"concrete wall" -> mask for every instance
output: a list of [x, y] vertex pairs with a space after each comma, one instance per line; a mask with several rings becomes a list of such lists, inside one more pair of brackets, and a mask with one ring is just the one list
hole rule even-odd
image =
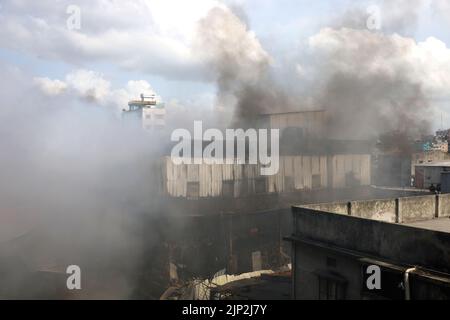
[[294, 235], [299, 237], [318, 241], [342, 248], [364, 253], [388, 260], [410, 265], [423, 266], [433, 270], [450, 273], [450, 234], [441, 232], [411, 227], [399, 224], [395, 224], [321, 212], [299, 207], [293, 207], [295, 223], [294, 228]]
[[350, 203], [351, 215], [353, 216], [375, 220], [395, 223], [397, 218], [396, 203], [395, 199], [389, 199], [387, 200], [358, 201], [354, 201]]
[[313, 210], [322, 211], [339, 214], [347, 215], [349, 214], [349, 210], [348, 203], [346, 202], [337, 202], [333, 203], [315, 204], [310, 205], [302, 206]]
[[[345, 296], [341, 299], [371, 299], [376, 297], [367, 294], [363, 289], [365, 285], [363, 273], [364, 259], [369, 258], [378, 262], [381, 268], [387, 265], [394, 266], [389, 273], [391, 277], [387, 278], [382, 277], [382, 285], [397, 286], [398, 282], [392, 276], [394, 271], [400, 282], [407, 267], [413, 265], [441, 272], [442, 281], [424, 277], [412, 273], [410, 277], [412, 299], [446, 299], [450, 298], [449, 280], [442, 275], [450, 271], [450, 234], [429, 230], [414, 228], [402, 225], [321, 212], [301, 207], [294, 207], [294, 231], [292, 239], [293, 247], [293, 275], [294, 295], [295, 299], [319, 299], [319, 277], [328, 276], [333, 280], [338, 278], [345, 286]], [[395, 299], [403, 299], [404, 293], [400, 291], [396, 293], [388, 291], [384, 292], [370, 292], [380, 297]], [[391, 207], [392, 203], [384, 202], [386, 208]]]
[[450, 217], [450, 194], [442, 194], [438, 196], [438, 201], [439, 205], [438, 206], [438, 217]]
[[427, 220], [435, 218], [436, 214], [436, 196], [420, 196], [416, 197], [407, 197], [398, 199], [399, 203], [399, 223], [407, 223], [411, 222]]
[[[350, 283], [356, 285], [347, 286], [346, 291], [345, 298], [349, 300], [355, 300], [360, 298], [361, 294], [361, 284], [360, 279], [361, 269], [359, 265], [350, 259], [336, 254], [329, 250], [325, 250], [317, 247], [310, 246], [300, 243], [296, 243], [294, 268], [295, 275], [294, 280], [295, 299], [300, 300], [314, 300], [319, 299], [319, 281], [316, 272], [328, 269], [326, 262], [328, 257], [337, 261], [337, 265], [330, 271], [345, 279]], [[302, 266], [296, 269], [295, 266]]]
[[320, 211], [354, 216], [379, 221], [390, 222], [407, 223], [432, 219], [440, 217], [450, 217], [450, 194], [437, 195], [433, 195], [406, 197], [394, 199], [370, 200], [366, 200], [347, 202], [337, 202], [333, 203], [317, 204], [302, 206], [304, 208]]

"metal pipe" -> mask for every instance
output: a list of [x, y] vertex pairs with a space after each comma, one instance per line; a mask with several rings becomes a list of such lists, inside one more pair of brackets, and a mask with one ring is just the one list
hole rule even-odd
[[405, 271], [404, 276], [404, 282], [405, 296], [405, 300], [411, 300], [410, 284], [409, 279], [409, 274], [412, 272], [416, 271], [416, 267], [412, 268], [410, 268]]

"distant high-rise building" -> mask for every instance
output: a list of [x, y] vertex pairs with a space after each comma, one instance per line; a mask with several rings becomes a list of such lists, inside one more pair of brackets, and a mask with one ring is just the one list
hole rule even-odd
[[147, 130], [151, 130], [163, 128], [165, 125], [165, 120], [166, 112], [164, 104], [157, 101], [154, 95], [147, 97], [141, 94], [141, 100], [133, 100], [128, 103], [128, 109], [123, 109], [123, 117], [129, 121], [135, 121], [142, 126], [143, 129]]

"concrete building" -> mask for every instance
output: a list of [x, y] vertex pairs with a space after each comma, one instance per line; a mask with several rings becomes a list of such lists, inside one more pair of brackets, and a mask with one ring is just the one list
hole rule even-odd
[[[293, 282], [293, 299], [322, 299], [326, 300], [347, 299], [450, 299], [450, 195], [432, 195], [426, 196], [379, 200], [346, 202], [299, 206], [293, 207], [294, 230], [292, 236], [288, 238], [292, 244]], [[372, 287], [373, 275], [378, 278], [378, 285]]]
[[165, 122], [166, 112], [164, 104], [157, 102], [155, 96], [146, 97], [141, 93], [141, 100], [133, 100], [128, 103], [128, 109], [123, 109], [123, 118], [129, 121], [134, 121], [144, 129], [149, 131], [161, 128], [165, 126]]
[[434, 185], [435, 187], [442, 184], [442, 173], [450, 172], [450, 161], [444, 161], [440, 162], [436, 162], [428, 163], [420, 165], [416, 165], [415, 172], [415, 186], [418, 188], [423, 188], [427, 189]]
[[412, 154], [411, 159], [411, 175], [415, 176], [415, 167], [419, 165], [429, 164], [437, 162], [446, 161], [450, 161], [450, 154], [446, 152], [440, 151], [435, 151], [437, 150], [433, 151], [429, 151], [417, 153]]

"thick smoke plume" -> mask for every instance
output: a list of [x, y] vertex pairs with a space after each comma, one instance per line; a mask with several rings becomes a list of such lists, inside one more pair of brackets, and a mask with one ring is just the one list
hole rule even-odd
[[218, 88], [217, 103], [219, 107], [228, 108], [235, 113], [235, 120], [240, 118], [283, 109], [279, 107], [288, 104], [289, 96], [273, 81], [270, 68], [272, 58], [264, 49], [254, 33], [249, 30], [247, 25], [229, 9], [224, 7], [217, 7], [212, 9], [206, 17], [199, 22], [198, 33], [198, 49], [203, 51], [206, 60], [211, 67], [213, 72], [212, 76], [216, 82]]
[[[85, 298], [131, 298], [138, 283], [137, 276], [144, 260], [143, 249], [152, 245], [152, 225], [148, 224], [144, 233], [140, 227], [145, 219], [145, 215], [157, 214], [157, 170], [152, 170], [152, 162], [158, 155], [155, 141], [150, 140], [138, 129], [128, 128], [111, 111], [95, 104], [91, 104], [72, 95], [54, 96], [50, 97], [39, 92], [27, 73], [0, 64], [2, 79], [0, 90], [2, 101], [0, 112], [0, 144], [2, 148], [0, 156], [0, 259], [0, 273], [5, 276], [0, 293], [0, 298], [41, 298], [41, 292], [48, 292], [41, 287], [60, 288], [65, 293], [66, 268], [70, 265], [79, 265], [82, 270], [82, 291], [78, 294]], [[48, 272], [61, 275], [61, 281], [56, 283], [37, 282], [29, 276], [40, 272]]]
[[[225, 8], [215, 8], [199, 23], [198, 38], [217, 84], [218, 105], [232, 110], [235, 121], [249, 115], [313, 109], [327, 111], [329, 120], [328, 127], [330, 136], [348, 139], [362, 139], [373, 138], [388, 131], [398, 131], [416, 137], [429, 131], [433, 110], [430, 106], [430, 98], [440, 94], [450, 83], [448, 68], [444, 62], [450, 60], [450, 51], [438, 39], [430, 38], [420, 44], [408, 36], [415, 28], [418, 8], [423, 5], [423, 1], [408, 2], [382, 2], [380, 12], [383, 19], [379, 30], [368, 30], [367, 23], [370, 14], [360, 8], [350, 9], [330, 24], [335, 27], [325, 27], [309, 38], [302, 52], [298, 52], [298, 60], [285, 65], [282, 69], [297, 70], [295, 77], [280, 78], [275, 76], [277, 71], [272, 64], [275, 58], [270, 56], [248, 26], [229, 10]], [[409, 8], [402, 12], [404, 6]]]

